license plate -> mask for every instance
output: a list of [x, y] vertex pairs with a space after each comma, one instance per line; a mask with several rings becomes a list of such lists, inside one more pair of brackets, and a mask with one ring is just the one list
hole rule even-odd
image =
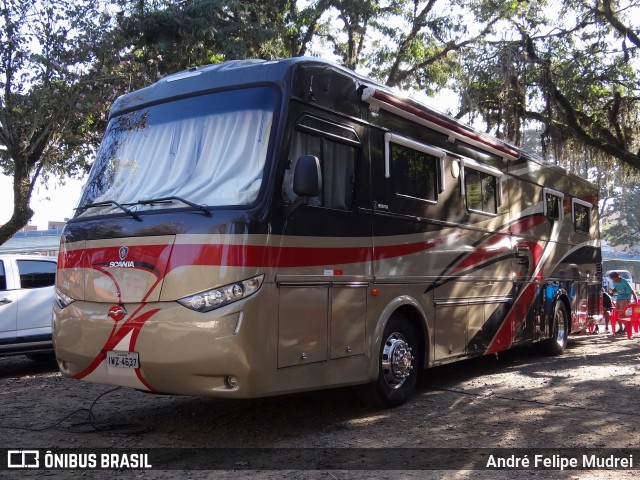
[[107, 365], [110, 367], [133, 368], [139, 368], [139, 356], [138, 352], [112, 351], [107, 351]]

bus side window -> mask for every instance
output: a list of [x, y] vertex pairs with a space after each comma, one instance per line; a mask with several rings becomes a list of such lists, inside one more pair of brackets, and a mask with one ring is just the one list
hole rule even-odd
[[543, 188], [544, 208], [544, 215], [549, 218], [557, 220], [561, 220], [562, 218], [563, 211], [562, 207], [564, 195], [560, 192], [553, 191], [547, 188]]
[[309, 205], [341, 210], [351, 210], [353, 199], [353, 194], [355, 179], [355, 166], [357, 149], [353, 146], [333, 141], [326, 137], [299, 132], [295, 132], [289, 156], [289, 164], [285, 176], [283, 188], [284, 201], [293, 202], [297, 198], [293, 190], [293, 174], [297, 160], [301, 155], [315, 155], [320, 161], [322, 176], [322, 193], [310, 199]]
[[437, 157], [427, 154], [393, 142], [390, 146], [390, 151], [393, 170], [393, 175], [395, 190], [396, 194], [435, 203], [437, 200]]
[[465, 193], [466, 203], [468, 210], [480, 213], [497, 214], [497, 180], [496, 176], [474, 169], [465, 167], [464, 171]]
[[591, 204], [577, 199], [573, 199], [573, 216], [574, 230], [578, 233], [588, 234], [590, 229], [591, 221], [590, 223], [591, 210], [592, 206]]

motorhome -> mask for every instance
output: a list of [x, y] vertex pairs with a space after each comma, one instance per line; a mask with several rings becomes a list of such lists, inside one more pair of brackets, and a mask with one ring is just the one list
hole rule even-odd
[[295, 58], [278, 61], [233, 61], [191, 69], [169, 76], [144, 89], [121, 96], [112, 107], [108, 127], [73, 218], [65, 226], [60, 247], [53, 322], [55, 351], [62, 374], [72, 378], [162, 393], [247, 398], [358, 384], [362, 397], [386, 408], [403, 403], [414, 389], [418, 371], [462, 359], [501, 352], [515, 346], [536, 344], [550, 355], [562, 354], [569, 334], [581, 330], [600, 315], [602, 277], [596, 188], [591, 183], [452, 119], [427, 106], [335, 64], [315, 58]]

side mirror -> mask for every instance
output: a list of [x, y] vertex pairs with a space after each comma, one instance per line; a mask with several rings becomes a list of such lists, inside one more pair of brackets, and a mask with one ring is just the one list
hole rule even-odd
[[298, 158], [296, 163], [293, 175], [293, 191], [298, 197], [293, 203], [285, 205], [283, 209], [283, 214], [286, 219], [302, 204], [308, 204], [310, 198], [319, 195], [322, 191], [322, 177], [319, 158], [311, 155], [303, 155]]
[[311, 155], [304, 155], [299, 157], [296, 163], [293, 180], [293, 189], [295, 194], [301, 197], [313, 197], [319, 195], [322, 190], [322, 177], [319, 159]]

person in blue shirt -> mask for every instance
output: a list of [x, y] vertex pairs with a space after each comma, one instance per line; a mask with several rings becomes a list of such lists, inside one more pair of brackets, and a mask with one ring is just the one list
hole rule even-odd
[[[611, 288], [617, 292], [615, 308], [619, 317], [624, 315], [625, 311], [631, 302], [632, 298], [635, 302], [636, 298], [635, 293], [629, 283], [616, 272], [612, 272], [609, 277], [612, 281]], [[625, 333], [624, 328], [621, 328], [614, 334], [619, 335]]]

